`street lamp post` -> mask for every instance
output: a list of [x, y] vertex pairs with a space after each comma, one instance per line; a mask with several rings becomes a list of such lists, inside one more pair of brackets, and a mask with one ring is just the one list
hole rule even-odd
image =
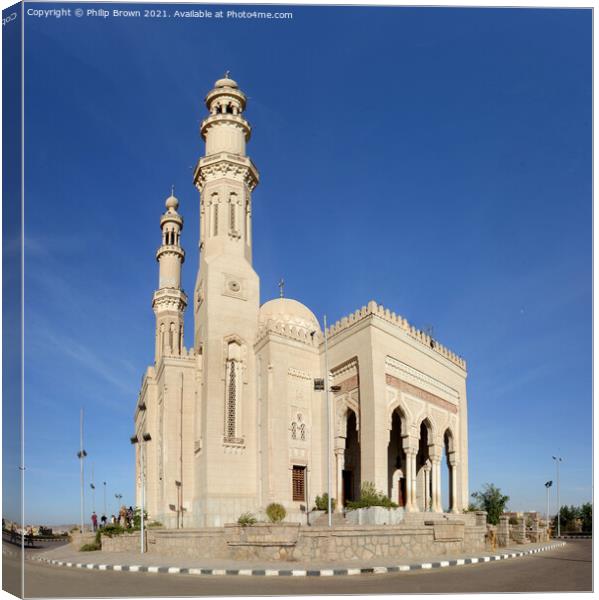
[[549, 534], [549, 515], [548, 517], [549, 509], [549, 494], [550, 486], [551, 488], [553, 482], [548, 480], [545, 484], [546, 490], [546, 522], [547, 534]]
[[104, 510], [103, 513], [106, 517], [107, 516], [107, 512], [106, 495], [106, 481], [104, 481], [103, 484], [103, 506]]
[[151, 440], [151, 436], [148, 432], [140, 434], [141, 436], [136, 435], [131, 437], [131, 444], [139, 444], [140, 454], [141, 484], [141, 529], [140, 533], [141, 553], [145, 553], [145, 522], [144, 518], [145, 504], [145, 468], [144, 451], [145, 443]]
[[87, 455], [87, 453], [83, 447], [83, 408], [81, 408], [80, 415], [80, 448], [77, 455], [80, 461], [80, 533], [83, 533], [84, 527], [84, 459]]
[[92, 491], [92, 512], [95, 513], [95, 493], [94, 474], [94, 467], [92, 462], [92, 471], [90, 487]]
[[115, 498], [117, 501], [117, 506], [116, 513], [117, 519], [119, 518], [118, 515], [119, 515], [120, 503], [122, 498], [122, 494], [116, 494], [115, 492]]
[[560, 463], [564, 460], [560, 457], [552, 456], [553, 460], [556, 462], [557, 472], [557, 537], [559, 538], [561, 534], [561, 516], [560, 493]]

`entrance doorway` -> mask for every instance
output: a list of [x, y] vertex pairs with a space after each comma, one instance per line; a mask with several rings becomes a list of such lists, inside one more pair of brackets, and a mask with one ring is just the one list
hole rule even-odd
[[344, 460], [344, 467], [342, 471], [342, 491], [343, 495], [342, 502], [343, 506], [348, 501], [358, 500], [360, 493], [360, 483], [361, 479], [360, 468], [361, 468], [359, 435], [358, 433], [356, 413], [352, 410], [348, 409], [347, 414], [347, 418]]

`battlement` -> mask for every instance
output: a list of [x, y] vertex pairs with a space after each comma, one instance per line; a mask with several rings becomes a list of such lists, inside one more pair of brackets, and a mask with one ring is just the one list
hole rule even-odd
[[260, 325], [256, 339], [257, 344], [270, 333], [274, 333], [280, 336], [297, 341], [312, 347], [318, 347], [322, 341], [323, 337], [320, 331], [310, 332], [304, 328], [291, 324], [284, 323], [280, 321], [270, 319], [265, 323]]
[[349, 328], [361, 320], [370, 316], [376, 316], [402, 329], [412, 338], [427, 346], [440, 354], [461, 368], [466, 370], [466, 361], [462, 358], [435, 340], [429, 335], [413, 326], [403, 317], [378, 304], [374, 301], [370, 301], [367, 306], [364, 306], [347, 316], [342, 318], [332, 325], [327, 330], [327, 336], [332, 337]]

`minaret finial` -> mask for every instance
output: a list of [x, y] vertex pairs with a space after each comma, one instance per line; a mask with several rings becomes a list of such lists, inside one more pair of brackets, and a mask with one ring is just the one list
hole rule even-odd
[[226, 70], [224, 76], [224, 78], [229, 79], [230, 77], [230, 70]]
[[171, 196], [174, 196], [174, 193], [175, 187], [173, 183], [171, 186]]
[[283, 278], [281, 278], [281, 279], [278, 284], [278, 285], [280, 289], [280, 298], [283, 298], [284, 296], [284, 288], [285, 282]]

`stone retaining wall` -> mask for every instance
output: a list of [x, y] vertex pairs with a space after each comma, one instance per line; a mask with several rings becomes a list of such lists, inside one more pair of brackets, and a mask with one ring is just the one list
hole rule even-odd
[[[217, 558], [243, 560], [279, 560], [283, 561], [304, 560], [366, 560], [376, 557], [406, 560], [481, 551], [485, 548], [486, 525], [480, 525], [474, 515], [454, 515], [450, 518], [446, 516], [429, 514], [427, 520], [413, 517], [397, 525], [344, 525], [331, 528], [324, 526], [302, 526], [298, 523], [285, 523], [277, 525], [261, 523], [245, 527], [233, 523], [220, 528], [186, 529], [179, 530], [153, 529], [147, 531], [147, 553], [166, 556], [190, 558]], [[140, 545], [139, 532], [108, 538], [102, 537], [102, 549], [113, 552], [138, 550]]]
[[119, 552], [123, 552], [140, 551], [140, 532], [135, 532], [133, 533], [125, 533], [111, 537], [104, 535], [101, 536], [102, 551]]

